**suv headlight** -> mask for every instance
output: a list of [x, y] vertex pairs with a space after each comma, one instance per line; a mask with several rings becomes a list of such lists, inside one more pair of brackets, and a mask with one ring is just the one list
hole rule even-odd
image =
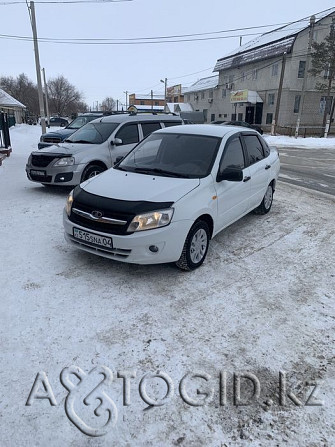
[[134, 217], [127, 230], [127, 232], [133, 232], [153, 229], [166, 226], [170, 223], [173, 215], [174, 209], [170, 208], [171, 209], [160, 210], [142, 214], [140, 214]]
[[70, 216], [73, 202], [73, 189], [69, 194], [67, 198], [66, 204], [65, 207], [67, 215]]
[[65, 158], [61, 158], [53, 165], [56, 166], [69, 166], [74, 165], [75, 161], [74, 157], [63, 157]]

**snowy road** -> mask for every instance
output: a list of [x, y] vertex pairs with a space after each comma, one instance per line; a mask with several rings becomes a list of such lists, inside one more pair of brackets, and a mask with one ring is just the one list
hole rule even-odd
[[[278, 446], [330, 446], [335, 444], [334, 408], [335, 250], [334, 199], [301, 190], [292, 185], [279, 183], [270, 215], [262, 217], [250, 214], [212, 240], [206, 264], [195, 272], [184, 273], [169, 265], [153, 266], [128, 265], [93, 256], [69, 247], [63, 239], [62, 214], [66, 192], [33, 184], [26, 179], [24, 168], [29, 152], [36, 148], [40, 128], [21, 125], [11, 130], [13, 152], [0, 169], [1, 236], [0, 241], [1, 263], [0, 288], [1, 297], [0, 446], [124, 446]], [[102, 429], [100, 419], [82, 401], [99, 382], [94, 373], [87, 375], [96, 366], [105, 366], [115, 374], [111, 386], [102, 385], [114, 403], [115, 425], [109, 424], [104, 435], [95, 438], [88, 436], [79, 421], [86, 420], [86, 426]], [[140, 383], [145, 373], [166, 373], [168, 385], [159, 377], [147, 384], [147, 394], [157, 399], [169, 394], [161, 406], [148, 406]], [[61, 370], [72, 365], [82, 368], [81, 379], [72, 380], [73, 390], [68, 393], [60, 381]], [[250, 399], [250, 405], [238, 405], [238, 374], [251, 373], [250, 379], [240, 378], [241, 400], [247, 402], [254, 390], [250, 383], [260, 384], [259, 397]], [[130, 394], [124, 393], [123, 370], [137, 375], [130, 379]], [[182, 379], [187, 372], [207, 374], [207, 376]], [[291, 390], [302, 405], [297, 407], [288, 395]], [[31, 392], [38, 371], [42, 373], [36, 389]], [[316, 384], [318, 389], [305, 405]], [[48, 399], [37, 399], [38, 394], [47, 395]], [[283, 392], [284, 382], [285, 370], [287, 391]], [[70, 395], [74, 400], [74, 407], [70, 408]], [[76, 423], [74, 413], [82, 414]], [[50, 387], [43, 391], [42, 382]]]

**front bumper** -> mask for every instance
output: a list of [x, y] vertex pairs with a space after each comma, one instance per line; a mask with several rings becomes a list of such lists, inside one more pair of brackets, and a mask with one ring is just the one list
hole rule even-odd
[[[127, 235], [116, 235], [99, 232], [91, 230], [73, 223], [69, 219], [64, 209], [63, 222], [65, 233], [65, 239], [72, 245], [78, 248], [97, 255], [123, 262], [139, 264], [155, 264], [175, 262], [180, 258], [186, 237], [193, 223], [191, 220], [184, 220], [170, 223], [168, 226], [156, 229], [139, 232]], [[112, 238], [113, 244], [113, 249], [97, 246], [73, 237], [73, 227], [105, 237]], [[156, 252], [150, 251], [149, 246], [156, 246], [159, 250]]]
[[36, 167], [30, 164], [26, 164], [26, 173], [29, 180], [34, 182], [46, 184], [64, 185], [69, 186], [73, 186], [77, 185], [81, 183], [82, 169], [82, 165], [77, 165], [58, 167]]

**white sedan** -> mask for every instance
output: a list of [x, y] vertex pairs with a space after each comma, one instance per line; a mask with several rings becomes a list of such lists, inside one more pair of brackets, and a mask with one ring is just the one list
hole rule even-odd
[[260, 134], [253, 130], [233, 126], [193, 125], [189, 126], [177, 126], [156, 131], [134, 148], [125, 158], [112, 168], [78, 186], [70, 193], [64, 212], [65, 238], [75, 247], [102, 256], [124, 262], [146, 264], [175, 262], [181, 269], [192, 270], [200, 266], [205, 260], [210, 240], [219, 232], [251, 211], [264, 215], [270, 211], [280, 167], [278, 153], [275, 148], [270, 148]]

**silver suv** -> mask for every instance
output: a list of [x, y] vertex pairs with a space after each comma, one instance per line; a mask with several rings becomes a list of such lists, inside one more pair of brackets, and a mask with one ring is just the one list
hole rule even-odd
[[68, 137], [63, 143], [44, 148], [31, 154], [26, 165], [26, 172], [29, 180], [43, 184], [70, 185], [76, 185], [106, 170], [114, 165], [116, 161], [124, 156], [139, 142], [154, 131], [166, 127], [183, 124], [182, 119], [175, 115], [147, 115], [119, 114], [98, 118], [85, 125]]

